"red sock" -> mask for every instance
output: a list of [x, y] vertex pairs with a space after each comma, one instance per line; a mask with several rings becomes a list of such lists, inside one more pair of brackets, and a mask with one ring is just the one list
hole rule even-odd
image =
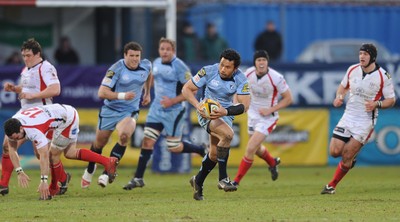
[[9, 154], [3, 154], [2, 157], [2, 173], [1, 178], [0, 185], [8, 187], [9, 181], [12, 174], [14, 168], [11, 160]]
[[346, 175], [350, 168], [348, 168], [344, 166], [342, 160], [338, 165], [333, 178], [332, 181], [327, 185], [334, 187], [335, 189], [337, 185], [345, 175]]
[[267, 150], [266, 147], [264, 151], [264, 152], [261, 157], [264, 161], [265, 160], [270, 167], [274, 167], [276, 165], [276, 161], [275, 160], [270, 154]]
[[109, 162], [109, 158], [105, 157], [90, 150], [86, 149], [78, 149], [77, 155], [77, 159], [89, 162], [94, 162], [99, 163], [106, 167]]
[[251, 168], [253, 161], [245, 157], [242, 158], [238, 171], [234, 180], [236, 182], [239, 184], [241, 180], [245, 175], [250, 168]]
[[65, 172], [61, 161], [59, 161], [59, 162], [55, 164], [51, 164], [50, 169], [51, 167], [51, 181], [50, 188], [53, 189], [57, 189], [58, 183], [59, 182], [64, 182], [66, 178], [66, 174]]

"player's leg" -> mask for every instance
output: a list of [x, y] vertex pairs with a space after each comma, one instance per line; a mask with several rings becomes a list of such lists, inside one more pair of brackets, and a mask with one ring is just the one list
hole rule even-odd
[[51, 145], [50, 150], [50, 162], [51, 178], [51, 182], [49, 186], [50, 196], [54, 196], [60, 192], [59, 181], [67, 180], [67, 176], [63, 167], [63, 165], [60, 159], [60, 156], [63, 151], [63, 148], [58, 147]]
[[167, 136], [166, 141], [167, 139], [167, 146], [169, 151], [175, 153], [196, 153], [203, 157], [206, 152], [206, 148], [202, 146], [195, 145], [187, 141], [182, 141], [182, 132], [185, 122], [184, 116], [185, 110], [184, 108], [179, 112], [175, 111], [171, 111], [166, 115], [170, 117], [161, 120], [165, 128]]
[[229, 159], [230, 146], [234, 133], [231, 127], [232, 124], [231, 120], [216, 119], [211, 121], [209, 126], [211, 134], [219, 139], [219, 141], [216, 148], [217, 152], [217, 159], [219, 171], [219, 177], [218, 188], [224, 190], [225, 192], [236, 191], [237, 187], [233, 185], [228, 176], [227, 169], [228, 157]]
[[238, 185], [247, 172], [251, 167], [254, 160], [254, 157], [257, 151], [260, 148], [261, 144], [265, 139], [265, 134], [263, 134], [257, 131], [256, 131], [251, 135], [246, 148], [245, 155], [242, 159], [238, 169], [238, 171], [235, 177], [234, 181], [236, 185]]
[[217, 163], [217, 145], [219, 141], [220, 140], [216, 137], [211, 135], [209, 136], [210, 140], [210, 148], [209, 153], [205, 155], [202, 161], [202, 165], [198, 173], [190, 179], [190, 183], [193, 189], [194, 195], [193, 193], [193, 198], [196, 200], [202, 200], [204, 199], [203, 192], [203, 185], [206, 178], [216, 165]]
[[148, 161], [149, 161], [151, 157], [153, 152], [154, 146], [160, 135], [160, 133], [163, 129], [163, 125], [161, 123], [147, 122], [146, 122], [144, 130], [144, 136], [141, 147], [141, 152], [139, 157], [138, 164], [136, 171], [133, 178], [123, 187], [123, 189], [128, 190], [130, 190], [137, 187], [142, 187], [145, 185], [143, 179], [145, 171], [147, 167]]
[[[116, 128], [118, 135], [118, 140], [112, 149], [110, 153], [110, 157], [114, 157], [118, 159], [118, 161], [121, 160], [124, 154], [129, 141], [136, 127], [136, 120], [138, 116], [138, 112], [134, 112], [136, 113], [132, 114], [134, 117], [127, 116], [123, 118], [117, 123]], [[104, 172], [99, 176], [98, 180], [98, 184], [102, 186], [103, 187], [107, 186], [108, 181], [111, 181], [106, 171], [102, 171]]]

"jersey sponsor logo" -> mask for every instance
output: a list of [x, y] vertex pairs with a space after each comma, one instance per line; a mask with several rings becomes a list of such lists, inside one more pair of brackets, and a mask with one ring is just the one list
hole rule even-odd
[[250, 88], [249, 90], [249, 84], [247, 83], [243, 86], [242, 91], [242, 92], [246, 92], [245, 93], [249, 92]]
[[201, 78], [205, 76], [206, 74], [206, 72], [204, 68], [202, 68], [202, 69], [198, 71], [197, 75]]
[[107, 79], [108, 78], [112, 78], [115, 74], [115, 72], [111, 70], [108, 70], [106, 74]]

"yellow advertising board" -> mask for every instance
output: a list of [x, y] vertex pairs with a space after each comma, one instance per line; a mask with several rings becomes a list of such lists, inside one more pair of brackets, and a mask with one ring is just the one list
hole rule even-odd
[[[277, 126], [273, 133], [269, 136], [264, 144], [274, 157], [279, 156], [282, 161], [282, 165], [327, 165], [328, 130], [329, 112], [327, 109], [287, 109], [279, 112], [280, 116]], [[232, 145], [229, 160], [229, 166], [238, 166], [245, 152], [248, 139], [247, 126], [247, 115], [236, 116], [233, 127], [235, 135], [232, 141]], [[98, 109], [77, 109], [80, 116], [80, 130], [77, 148], [89, 149], [95, 138], [95, 132], [97, 127], [98, 117]], [[128, 166], [136, 166], [140, 152], [140, 147], [143, 136], [143, 130], [148, 110], [141, 110], [137, 124], [137, 127], [126, 150], [124, 157], [121, 161], [121, 165]], [[190, 140], [196, 144], [208, 143], [209, 140], [207, 132], [198, 125], [197, 116], [193, 110], [190, 117], [192, 124], [190, 131]], [[109, 156], [111, 149], [118, 140], [117, 132], [113, 132], [109, 142], [103, 150], [103, 155]], [[63, 159], [64, 165], [68, 167], [77, 166], [86, 166], [87, 162], [81, 161]], [[197, 155], [192, 155], [192, 166], [200, 166], [202, 158]], [[253, 165], [266, 165], [263, 160], [256, 158]]]

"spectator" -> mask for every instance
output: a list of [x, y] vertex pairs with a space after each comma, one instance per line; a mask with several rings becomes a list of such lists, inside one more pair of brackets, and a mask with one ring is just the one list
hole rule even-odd
[[188, 22], [185, 22], [183, 26], [183, 31], [181, 35], [181, 40], [179, 41], [178, 52], [178, 56], [182, 58], [185, 62], [195, 62], [200, 60], [201, 59], [200, 50], [200, 41], [197, 35], [194, 30], [193, 26]]
[[265, 50], [268, 52], [271, 61], [276, 61], [280, 59], [283, 47], [281, 34], [276, 30], [275, 23], [272, 21], [268, 21], [266, 24], [266, 30], [260, 33], [257, 37], [255, 41], [254, 46], [255, 50]]
[[228, 48], [228, 45], [226, 41], [222, 37], [221, 38], [217, 32], [215, 25], [211, 23], [207, 23], [206, 28], [206, 34], [204, 38], [202, 39], [202, 43], [203, 59], [207, 61], [213, 61], [218, 62], [220, 57], [220, 52]]
[[19, 65], [23, 64], [23, 63], [20, 53], [18, 51], [14, 51], [7, 59], [5, 63], [7, 65]]
[[54, 56], [58, 64], [79, 64], [79, 57], [78, 55], [71, 45], [69, 38], [64, 36], [60, 39], [60, 43], [56, 51]]

